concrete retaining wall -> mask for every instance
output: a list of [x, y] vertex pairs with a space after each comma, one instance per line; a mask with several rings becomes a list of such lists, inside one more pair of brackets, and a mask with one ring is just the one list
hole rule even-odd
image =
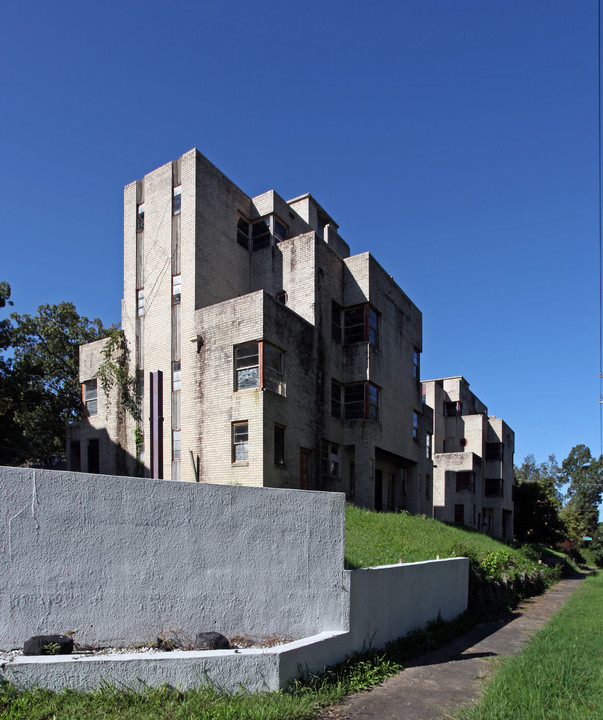
[[299, 638], [329, 629], [348, 628], [348, 600], [343, 585], [344, 498], [341, 494], [198, 484], [0, 467], [0, 649], [20, 648], [30, 635], [76, 631], [76, 642], [97, 645], [125, 645], [147, 642], [168, 631], [177, 631], [194, 639], [197, 632], [216, 630], [225, 634], [282, 635]]
[[177, 629], [193, 635], [200, 630], [298, 636], [297, 641], [266, 650], [187, 652], [71, 657], [17, 658], [0, 669], [0, 676], [22, 687], [93, 688], [105, 682], [131, 687], [171, 685], [187, 688], [208, 680], [225, 689], [277, 690], [299, 675], [300, 667], [315, 673], [357, 651], [381, 646], [438, 617], [451, 620], [467, 608], [469, 561], [462, 558], [343, 571], [344, 507], [342, 494], [205, 485], [42, 471], [0, 468], [0, 648], [20, 647], [29, 635], [76, 630], [79, 642], [132, 644], [154, 638], [163, 631]]

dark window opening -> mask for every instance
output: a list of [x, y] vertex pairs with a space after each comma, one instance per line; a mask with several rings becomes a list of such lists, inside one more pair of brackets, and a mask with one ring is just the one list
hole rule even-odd
[[420, 375], [420, 356], [419, 352], [417, 348], [413, 348], [413, 378], [418, 380]]
[[350, 461], [349, 466], [349, 496], [352, 500], [355, 496], [355, 461]]
[[485, 497], [503, 497], [503, 480], [495, 478], [496, 479], [485, 479]]
[[336, 381], [332, 379], [331, 384], [331, 414], [333, 418], [341, 419], [342, 401], [342, 388], [341, 384]]
[[144, 229], [144, 220], [145, 208], [144, 203], [137, 206], [137, 219], [136, 228], [137, 232], [142, 232]]
[[458, 524], [464, 524], [464, 504], [455, 504], [454, 511], [454, 522]]
[[276, 424], [274, 427], [274, 463], [280, 465], [285, 465], [285, 428]]
[[253, 252], [270, 246], [271, 236], [269, 225], [265, 220], [256, 221], [252, 226], [252, 246]]
[[456, 473], [456, 492], [474, 492], [474, 473], [470, 471], [462, 471]]
[[462, 406], [461, 402], [444, 402], [444, 416], [448, 417], [462, 416]]
[[246, 249], [249, 249], [249, 222], [242, 218], [239, 218], [237, 224], [237, 241], [240, 245]]
[[486, 445], [486, 460], [495, 461], [503, 461], [503, 452], [504, 448], [503, 443], [497, 442], [487, 442]]
[[275, 298], [277, 301], [286, 306], [288, 298], [286, 291], [282, 290], [276, 293]]
[[357, 342], [361, 342], [365, 340], [364, 312], [364, 307], [361, 307], [344, 310], [344, 344], [351, 344]]
[[419, 435], [419, 419], [417, 411], [413, 411], [413, 427], [412, 429], [413, 441], [418, 443]]
[[321, 446], [321, 468], [323, 476], [338, 479], [340, 475], [339, 446], [324, 440]]
[[88, 442], [87, 452], [88, 458], [88, 472], [97, 474], [100, 472], [99, 457], [99, 439], [90, 439]]
[[332, 301], [332, 339], [340, 344], [342, 335], [342, 329], [341, 318], [342, 308], [336, 302]]
[[281, 242], [287, 238], [287, 227], [275, 217], [274, 222], [274, 239], [275, 243]]
[[349, 420], [364, 419], [365, 415], [365, 383], [358, 383], [356, 384], [346, 385], [344, 391], [345, 420]]

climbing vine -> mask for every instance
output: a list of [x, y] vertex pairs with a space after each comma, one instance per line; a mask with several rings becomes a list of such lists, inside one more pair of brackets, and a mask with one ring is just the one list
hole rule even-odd
[[123, 330], [112, 328], [102, 350], [103, 359], [96, 374], [106, 399], [107, 410], [110, 406], [110, 391], [116, 386], [118, 393], [118, 401], [119, 405], [118, 412], [127, 412], [137, 423], [137, 431], [141, 434], [139, 423], [141, 419], [140, 400], [138, 385], [138, 371], [130, 372], [129, 351]]

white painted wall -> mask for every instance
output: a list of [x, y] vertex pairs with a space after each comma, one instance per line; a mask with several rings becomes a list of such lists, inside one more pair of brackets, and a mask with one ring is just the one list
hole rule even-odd
[[148, 641], [171, 629], [195, 636], [197, 632], [214, 631], [231, 634], [308, 636], [327, 629], [345, 629], [348, 623], [347, 596], [343, 588], [344, 495], [339, 494], [189, 483], [0, 467], [0, 649], [19, 647], [33, 634], [75, 632], [77, 642], [95, 644], [130, 644]]

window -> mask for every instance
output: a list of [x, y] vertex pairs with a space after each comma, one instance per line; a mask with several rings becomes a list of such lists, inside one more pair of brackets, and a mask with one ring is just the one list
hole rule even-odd
[[364, 419], [365, 415], [365, 383], [356, 383], [356, 384], [345, 385], [344, 397], [345, 409], [345, 420], [349, 420]]
[[283, 353], [279, 350], [271, 345], [263, 343], [264, 366], [263, 381], [263, 387], [279, 394], [283, 394]]
[[321, 462], [323, 475], [333, 478], [338, 479], [340, 475], [339, 446], [324, 440], [321, 449]]
[[172, 364], [172, 387], [173, 391], [177, 391], [181, 390], [181, 361], [174, 361]]
[[448, 417], [462, 416], [462, 402], [444, 402], [444, 416]]
[[99, 440], [100, 439], [97, 438], [88, 440], [87, 449], [87, 469], [89, 473], [100, 473], [100, 463]]
[[136, 228], [137, 232], [142, 232], [144, 229], [144, 221], [145, 207], [144, 203], [137, 206], [137, 221]]
[[265, 220], [260, 220], [252, 224], [252, 251], [256, 251], [270, 246], [271, 234], [268, 222]]
[[144, 295], [144, 288], [140, 288], [142, 289], [137, 290], [137, 317], [144, 316], [145, 312]]
[[248, 421], [236, 422], [232, 425], [233, 448], [232, 459], [233, 463], [246, 462], [248, 461]]
[[485, 497], [503, 497], [503, 480], [498, 478], [492, 479], [485, 479]]
[[352, 344], [358, 342], [367, 342], [375, 346], [378, 346], [378, 314], [370, 305], [366, 304], [365, 305], [344, 310], [344, 344]]
[[181, 274], [172, 276], [172, 303], [176, 304], [180, 303], [181, 299]]
[[249, 247], [249, 231], [250, 227], [249, 222], [244, 219], [240, 217], [237, 223], [237, 241], [240, 245], [246, 249], [250, 248]]
[[344, 310], [344, 344], [351, 344], [357, 342], [361, 342], [365, 340], [364, 323], [364, 307], [361, 307]]
[[236, 379], [236, 390], [240, 390], [259, 387], [259, 360], [258, 343], [255, 342], [242, 345], [236, 348], [235, 353]]
[[181, 430], [172, 430], [172, 459], [177, 460], [181, 459]]
[[503, 461], [503, 450], [504, 448], [503, 443], [497, 442], [487, 442], [486, 445], [486, 460], [491, 461]]
[[97, 378], [84, 382], [84, 401], [86, 413], [87, 416], [97, 415], [98, 409]]
[[368, 406], [367, 419], [371, 420], [375, 422], [379, 422], [379, 391], [377, 387], [370, 383], [367, 383], [367, 398]]
[[[242, 390], [252, 388], [264, 388], [280, 394], [284, 394], [284, 353], [277, 348], [262, 341], [240, 345], [235, 348], [235, 390]], [[259, 361], [263, 355], [263, 363]]]
[[278, 425], [274, 425], [274, 463], [280, 465], [285, 465], [285, 427]]
[[413, 441], [418, 442], [419, 431], [418, 424], [419, 424], [418, 413], [415, 411], [413, 411], [413, 429], [412, 427]]
[[275, 243], [281, 242], [287, 238], [287, 227], [281, 222], [277, 219], [275, 217], [273, 221], [274, 229], [274, 239]]
[[432, 434], [428, 432], [427, 431], [425, 439], [426, 455], [427, 460], [432, 458]]
[[275, 296], [276, 300], [286, 306], [288, 297], [286, 291], [282, 290], [277, 292]]
[[454, 511], [454, 522], [462, 524], [464, 523], [464, 504], [455, 504]]
[[420, 375], [420, 355], [418, 350], [415, 346], [413, 349], [413, 378], [418, 380]]
[[340, 419], [341, 417], [342, 401], [342, 388], [341, 384], [336, 381], [332, 379], [331, 384], [331, 416], [335, 418]]
[[462, 471], [456, 473], [456, 492], [474, 492], [474, 476], [473, 472], [469, 471]]
[[332, 339], [338, 343], [341, 343], [342, 333], [341, 316], [342, 308], [336, 302], [332, 301]]
[[173, 188], [173, 215], [177, 215], [181, 213], [181, 186]]

